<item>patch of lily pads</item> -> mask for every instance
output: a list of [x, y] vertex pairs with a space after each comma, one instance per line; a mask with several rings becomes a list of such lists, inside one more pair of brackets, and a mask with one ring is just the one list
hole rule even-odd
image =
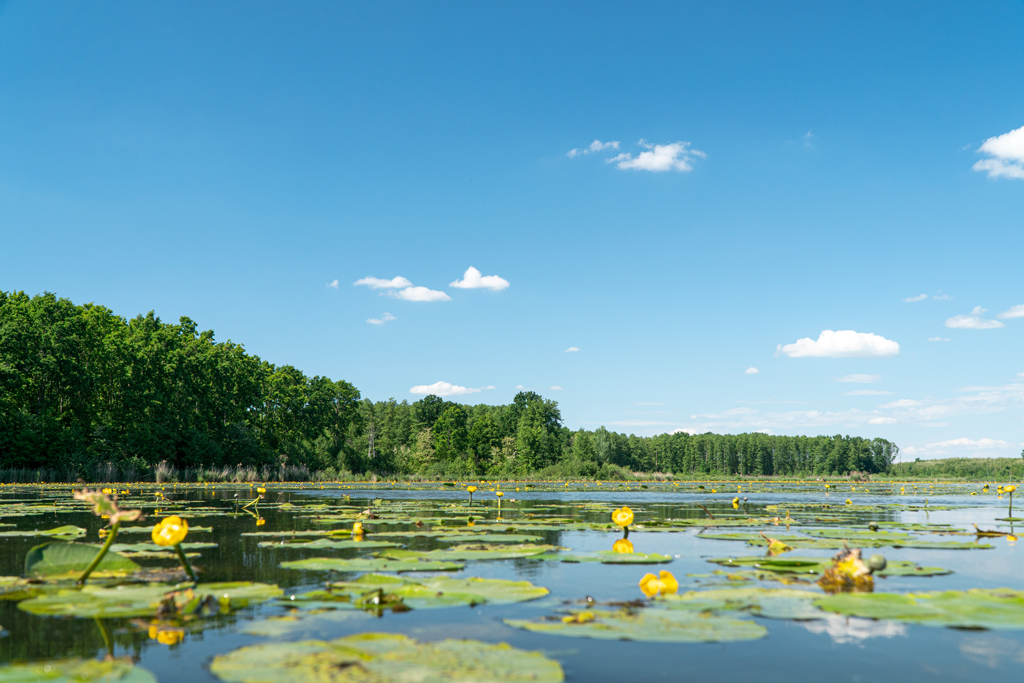
[[460, 578], [441, 576], [420, 579], [374, 574], [366, 574], [353, 581], [329, 583], [327, 589], [304, 593], [287, 602], [297, 606], [307, 603], [315, 605], [338, 603], [359, 607], [361, 601], [377, 596], [385, 595], [401, 601], [406, 608], [417, 609], [487, 604], [508, 604], [532, 600], [548, 595], [549, 591], [530, 582], [470, 577]]
[[[729, 558], [714, 558], [707, 561], [729, 567], [751, 567], [759, 570], [785, 574], [821, 575], [832, 563], [829, 558], [806, 557], [787, 556], [769, 557], [760, 556]], [[888, 562], [884, 570], [874, 572], [878, 576], [934, 576], [950, 574], [951, 570], [935, 567], [923, 567], [913, 562], [893, 560]]]
[[539, 653], [520, 650], [505, 644], [492, 644], [469, 640], [447, 640], [423, 644], [402, 634], [364, 633], [329, 641], [313, 640], [290, 643], [268, 643], [245, 647], [214, 658], [210, 671], [225, 683], [305, 683], [311, 680], [347, 681], [353, 683], [383, 683], [389, 681], [472, 683], [487, 681], [495, 683], [558, 683], [565, 678], [559, 663]]
[[50, 683], [157, 683], [157, 678], [146, 669], [136, 666], [128, 659], [114, 659], [99, 661], [94, 659], [70, 658], [71, 659], [50, 660], [27, 663], [11, 664], [0, 666], [0, 683], [36, 683], [43, 681]]

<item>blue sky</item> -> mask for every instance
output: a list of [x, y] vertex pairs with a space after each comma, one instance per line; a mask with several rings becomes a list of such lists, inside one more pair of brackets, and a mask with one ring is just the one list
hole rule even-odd
[[187, 315], [269, 361], [352, 382], [370, 399], [418, 399], [411, 390], [440, 383], [464, 402], [507, 403], [521, 386], [559, 400], [567, 425], [648, 434], [679, 430], [880, 436], [896, 441], [905, 457], [1018, 456], [1024, 443], [1024, 334], [1024, 288], [1024, 5], [1018, 2], [946, 3], [282, 3], [240, 2], [0, 3], [0, 290], [54, 291], [79, 303], [96, 301], [127, 317], [154, 309], [165, 321]]

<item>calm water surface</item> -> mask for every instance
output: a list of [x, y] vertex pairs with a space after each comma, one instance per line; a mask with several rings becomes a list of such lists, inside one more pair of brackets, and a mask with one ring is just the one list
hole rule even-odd
[[[551, 590], [551, 596], [529, 603], [412, 611], [375, 617], [357, 612], [342, 620], [315, 620], [308, 631], [288, 638], [333, 638], [366, 631], [400, 632], [425, 640], [465, 637], [541, 651], [562, 663], [568, 681], [736, 681], [793, 683], [799, 681], [975, 681], [984, 676], [1019, 676], [1024, 659], [1024, 631], [961, 630], [841, 617], [805, 622], [756, 619], [770, 631], [765, 639], [735, 643], [657, 644], [545, 636], [507, 627], [502, 619], [545, 616], [566, 601], [592, 596], [599, 601], [642, 598], [636, 583], [645, 572], [668, 567], [681, 582], [681, 590], [699, 588], [705, 579], [687, 578], [686, 574], [706, 574], [718, 568], [706, 558], [762, 554], [742, 543], [697, 538], [700, 527], [673, 533], [631, 533], [636, 551], [670, 554], [675, 558], [671, 565], [645, 566], [558, 563], [523, 560], [466, 563], [465, 569], [452, 575], [527, 580]], [[0, 621], [7, 634], [0, 639], [0, 663], [75, 656], [102, 657], [109, 637], [116, 656], [133, 656], [163, 682], [214, 683], [208, 665], [214, 655], [267, 640], [238, 632], [244, 622], [285, 612], [283, 607], [271, 602], [218, 618], [202, 632], [189, 634], [181, 644], [168, 648], [128, 621], [36, 617], [20, 611], [14, 602], [0, 602]], [[280, 561], [319, 556], [355, 557], [356, 551], [258, 548], [259, 538], [240, 536], [255, 529], [253, 517], [187, 515], [192, 525], [213, 527], [212, 533], [196, 534], [188, 540], [217, 542], [197, 560], [204, 581], [248, 580], [280, 584], [287, 595], [322, 586], [329, 574], [280, 569]], [[1024, 588], [1024, 565], [1017, 545], [996, 537], [991, 550], [878, 549], [891, 560], [906, 560], [955, 570], [950, 576], [881, 579], [876, 590], [892, 592], [990, 587]], [[595, 502], [634, 507], [638, 519], [704, 518], [698, 502], [712, 511], [730, 511], [732, 494], [679, 493], [667, 487], [645, 490], [508, 493], [520, 502], [503, 504], [503, 519], [517, 520], [518, 508], [552, 504]], [[973, 523], [994, 529], [1006, 515], [1005, 500], [966, 494], [979, 486], [963, 485], [962, 492], [928, 497], [930, 505], [964, 505], [963, 509], [924, 511], [895, 510], [861, 517], [909, 522], [951, 523], [965, 530]], [[318, 502], [370, 505], [375, 498], [433, 501], [440, 507], [465, 498], [464, 492], [447, 491], [286, 489], [274, 487], [269, 502], [289, 500], [296, 505]], [[782, 486], [777, 492], [744, 492], [748, 514], [762, 516], [766, 505], [817, 502], [842, 505], [847, 493], [824, 494], [817, 487], [788, 491]], [[102, 521], [81, 511], [3, 519], [20, 530], [74, 524], [89, 529], [85, 540], [95, 543]], [[619, 535], [600, 531], [534, 532], [552, 543], [581, 551], [608, 550]], [[26, 550], [43, 541], [37, 538], [0, 538], [0, 575], [21, 575]], [[263, 508], [267, 531], [312, 528], [297, 511]], [[188, 490], [175, 495], [232, 510], [237, 489], [219, 486], [217, 490]], [[923, 504], [925, 495], [857, 495], [856, 504]], [[605, 511], [573, 508], [576, 519], [605, 523], [609, 519]], [[407, 547], [425, 551], [438, 546], [433, 539], [415, 538]], [[797, 550], [796, 555], [829, 557], [834, 550]], [[496, 515], [492, 493], [483, 510], [492, 518]], [[124, 542], [149, 540], [134, 534], [118, 538]], [[973, 540], [965, 537], [934, 536], [930, 540]], [[32, 496], [23, 492], [6, 496], [23, 500]]]

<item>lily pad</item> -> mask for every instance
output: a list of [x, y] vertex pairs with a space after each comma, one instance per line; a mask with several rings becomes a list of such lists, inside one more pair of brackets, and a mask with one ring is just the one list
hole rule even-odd
[[120, 659], [104, 661], [76, 658], [52, 660], [21, 664], [7, 665], [0, 667], [0, 683], [36, 683], [40, 681], [47, 681], [51, 683], [157, 683], [157, 679], [148, 671], [140, 667], [134, 666], [130, 660]]
[[282, 562], [280, 566], [289, 569], [320, 571], [355, 572], [377, 572], [381, 571], [398, 572], [423, 571], [455, 571], [463, 568], [465, 564], [458, 562], [431, 561], [414, 559], [366, 558], [347, 559], [319, 557], [293, 561]]
[[1024, 629], [1024, 592], [1003, 588], [902, 594], [880, 593], [854, 593], [830, 595], [818, 599], [814, 603], [823, 610], [851, 616], [912, 622], [924, 625], [964, 628], [999, 629]]
[[824, 616], [821, 611], [814, 606], [813, 601], [822, 594], [800, 590], [753, 588], [739, 588], [702, 591], [693, 591], [678, 595], [668, 595], [657, 603], [669, 609], [681, 609], [695, 611], [748, 611], [757, 616], [778, 619], [791, 619], [798, 620], [819, 619]]
[[556, 561], [568, 563], [597, 562], [605, 564], [662, 564], [674, 561], [672, 556], [655, 553], [620, 553], [613, 551], [597, 551], [592, 553], [565, 554], [561, 553], [547, 553], [531, 557], [530, 559], [546, 561]]
[[537, 620], [506, 619], [505, 623], [511, 626], [543, 634], [602, 639], [654, 642], [727, 642], [759, 639], [767, 635], [767, 628], [753, 621], [720, 616], [711, 613], [653, 608], [624, 609], [614, 611], [598, 609], [573, 611], [566, 615]]
[[450, 548], [425, 552], [398, 550], [392, 550], [382, 553], [380, 557], [395, 559], [419, 559], [445, 561], [489, 560], [513, 559], [525, 558], [561, 549], [553, 545], [519, 544], [506, 546], [499, 544], [462, 544]]
[[[755, 556], [751, 557], [709, 559], [710, 562], [730, 567], [739, 566], [747, 566], [766, 571], [787, 574], [802, 574], [815, 575], [822, 574], [832, 563], [829, 558], [797, 557], [772, 558]], [[884, 570], [875, 572], [875, 576], [932, 576], [950, 574], [951, 570], [935, 567], [922, 567], [913, 562], [893, 560], [889, 562]]]
[[537, 599], [550, 593], [546, 588], [536, 586], [527, 581], [516, 581], [495, 579], [436, 577], [418, 580], [375, 574], [367, 574], [354, 581], [330, 583], [328, 591], [316, 591], [302, 595], [299, 599], [319, 600], [328, 599], [354, 600], [370, 591], [379, 590], [400, 597], [405, 605], [415, 609], [484, 604], [507, 604]]
[[36, 537], [40, 536], [49, 537], [65, 540], [70, 540], [84, 536], [86, 532], [84, 528], [72, 525], [65, 525], [56, 528], [45, 530], [30, 530], [0, 531], [0, 538], [9, 537]]
[[245, 647], [214, 658], [210, 670], [222, 680], [231, 683], [303, 683], [315, 679], [373, 683], [412, 681], [419, 683], [472, 683], [483, 681], [498, 683], [508, 682], [557, 683], [565, 679], [560, 664], [539, 653], [520, 650], [505, 644], [492, 644], [466, 640], [449, 640], [422, 644], [404, 635], [375, 633], [365, 633], [327, 641], [310, 640], [291, 643], [271, 643]]
[[59, 616], [89, 618], [141, 617], [155, 615], [165, 601], [172, 601], [179, 614], [189, 615], [199, 609], [206, 609], [206, 599], [211, 596], [218, 610], [231, 610], [266, 601], [281, 596], [283, 592], [277, 585], [247, 582], [200, 584], [194, 587], [190, 584], [169, 585], [126, 585], [111, 587], [89, 585], [79, 588], [67, 588], [19, 602], [18, 609], [41, 616]]
[[[116, 552], [148, 552], [161, 551], [167, 549], [163, 546], [160, 546], [154, 543], [142, 543], [126, 544], [116, 543], [111, 546], [111, 551]], [[183, 550], [196, 550], [207, 549], [217, 547], [218, 543], [200, 542], [185, 542], [180, 544]]]
[[307, 541], [302, 540], [280, 541], [263, 541], [259, 543], [259, 547], [286, 549], [373, 549], [399, 547], [397, 543], [382, 541], [334, 540], [323, 538]]
[[544, 539], [541, 537], [528, 535], [512, 534], [494, 534], [484, 533], [482, 534], [447, 534], [440, 536], [440, 540], [449, 543], [533, 543]]
[[[47, 577], [82, 572], [88, 567], [102, 547], [88, 544], [70, 543], [55, 541], [36, 546], [29, 550], [25, 559], [25, 575], [31, 577]], [[128, 574], [141, 568], [137, 563], [114, 552], [108, 552], [96, 568], [98, 572]]]

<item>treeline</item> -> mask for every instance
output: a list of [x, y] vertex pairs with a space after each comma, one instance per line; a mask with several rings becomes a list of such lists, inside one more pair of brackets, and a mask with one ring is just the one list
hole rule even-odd
[[902, 478], [924, 478], [961, 479], [973, 481], [990, 481], [994, 483], [1005, 483], [1021, 481], [1024, 477], [1024, 452], [1021, 458], [951, 458], [928, 460], [919, 460], [895, 464], [891, 470], [891, 475]]
[[201, 331], [188, 317], [168, 325], [151, 313], [128, 320], [99, 305], [78, 305], [49, 293], [37, 296], [0, 292], [0, 470], [46, 470], [63, 479], [98, 479], [112, 471], [129, 472], [136, 478], [179, 472], [221, 472], [220, 479], [245, 469], [252, 476], [301, 479], [316, 476], [328, 479], [357, 475], [449, 477], [566, 477], [627, 478], [634, 472], [661, 472], [687, 476], [764, 476], [889, 471], [899, 449], [887, 440], [843, 436], [793, 437], [752, 434], [729, 435], [676, 433], [644, 438], [603, 429], [573, 431], [565, 427], [557, 403], [532, 392], [520, 392], [508, 406], [460, 405], [433, 395], [412, 403], [363, 399], [350, 383], [305, 374], [291, 366], [275, 366], [245, 351], [240, 344], [216, 341], [212, 331]]

